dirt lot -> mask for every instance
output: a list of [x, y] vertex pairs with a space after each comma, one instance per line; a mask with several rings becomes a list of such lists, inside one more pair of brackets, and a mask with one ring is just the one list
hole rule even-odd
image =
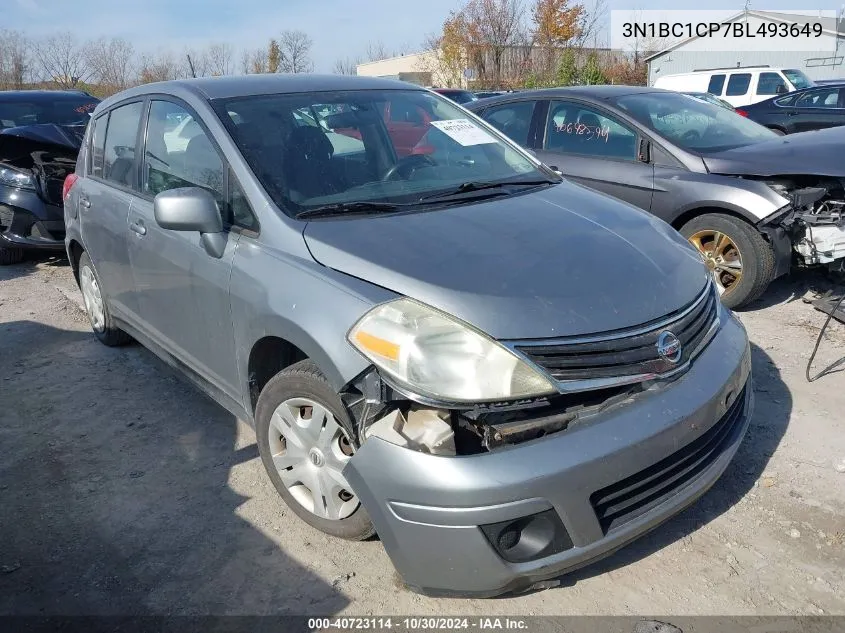
[[[757, 408], [749, 433], [736, 459], [718, 484], [695, 506], [605, 561], [563, 578], [561, 587], [533, 594], [483, 601], [427, 599], [397, 588], [392, 566], [379, 541], [350, 544], [314, 532], [285, 509], [262, 470], [251, 429], [214, 404], [139, 345], [110, 350], [96, 342], [80, 309], [81, 299], [64, 262], [34, 261], [0, 269], [0, 499], [0, 614], [433, 614], [845, 614], [845, 370], [811, 384], [804, 381], [804, 365], [824, 316], [799, 300], [807, 285], [822, 283], [812, 274], [775, 284], [759, 306], [741, 315], [754, 345]], [[834, 323], [819, 355], [819, 366], [845, 355], [845, 326]]]

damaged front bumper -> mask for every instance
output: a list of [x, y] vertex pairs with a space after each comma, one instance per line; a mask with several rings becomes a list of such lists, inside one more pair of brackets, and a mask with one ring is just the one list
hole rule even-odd
[[376, 437], [369, 437], [350, 460], [343, 473], [368, 512], [393, 563], [409, 587], [426, 594], [489, 596], [527, 589], [608, 554], [666, 520], [698, 498], [718, 479], [737, 450], [751, 417], [753, 399], [750, 352], [743, 327], [731, 315], [685, 374], [574, 426], [542, 438], [474, 455], [444, 456], [410, 450]]
[[19, 248], [63, 252], [64, 248], [65, 226], [62, 208], [43, 201], [35, 191], [11, 188], [0, 185], [0, 247], [11, 248]]

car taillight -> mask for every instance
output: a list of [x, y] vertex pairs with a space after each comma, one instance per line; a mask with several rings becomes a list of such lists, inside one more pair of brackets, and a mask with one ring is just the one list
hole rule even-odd
[[740, 109], [736, 109], [735, 112], [741, 116], [746, 117], [748, 117], [748, 112], [744, 110]]
[[62, 195], [62, 200], [66, 201], [72, 188], [78, 179], [78, 175], [74, 173], [70, 173], [65, 179], [63, 184]]

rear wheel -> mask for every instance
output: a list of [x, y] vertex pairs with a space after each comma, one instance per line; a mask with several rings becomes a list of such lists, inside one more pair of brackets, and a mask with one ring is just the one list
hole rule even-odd
[[24, 258], [24, 250], [20, 248], [14, 248], [0, 247], [0, 265], [10, 265], [20, 263]]
[[730, 308], [739, 308], [759, 298], [773, 279], [775, 264], [774, 254], [770, 245], [755, 228], [743, 220], [724, 214], [704, 214], [690, 220], [679, 231], [701, 254], [712, 273], [724, 305]]
[[787, 133], [785, 131], [779, 128], [771, 127], [769, 129], [776, 134], [780, 136], [784, 135]]
[[262, 391], [257, 403], [255, 416], [258, 447], [262, 462], [277, 491], [291, 510], [311, 526], [330, 535], [350, 540], [363, 540], [375, 533], [368, 515], [342, 474], [343, 469], [357, 448], [351, 423], [340, 398], [311, 360], [304, 360], [285, 369], [270, 380]]
[[107, 303], [102, 294], [100, 283], [88, 254], [83, 252], [79, 261], [79, 284], [88, 316], [95, 336], [99, 341], [108, 346], [117, 346], [125, 344], [131, 341], [131, 337], [115, 325], [109, 311]]

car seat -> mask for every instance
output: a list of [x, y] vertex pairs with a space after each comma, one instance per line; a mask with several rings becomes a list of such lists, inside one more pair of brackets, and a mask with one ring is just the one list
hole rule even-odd
[[305, 198], [319, 197], [336, 193], [343, 189], [332, 159], [334, 147], [323, 131], [315, 127], [305, 126], [295, 128], [288, 137], [284, 151], [283, 168], [289, 191]]

